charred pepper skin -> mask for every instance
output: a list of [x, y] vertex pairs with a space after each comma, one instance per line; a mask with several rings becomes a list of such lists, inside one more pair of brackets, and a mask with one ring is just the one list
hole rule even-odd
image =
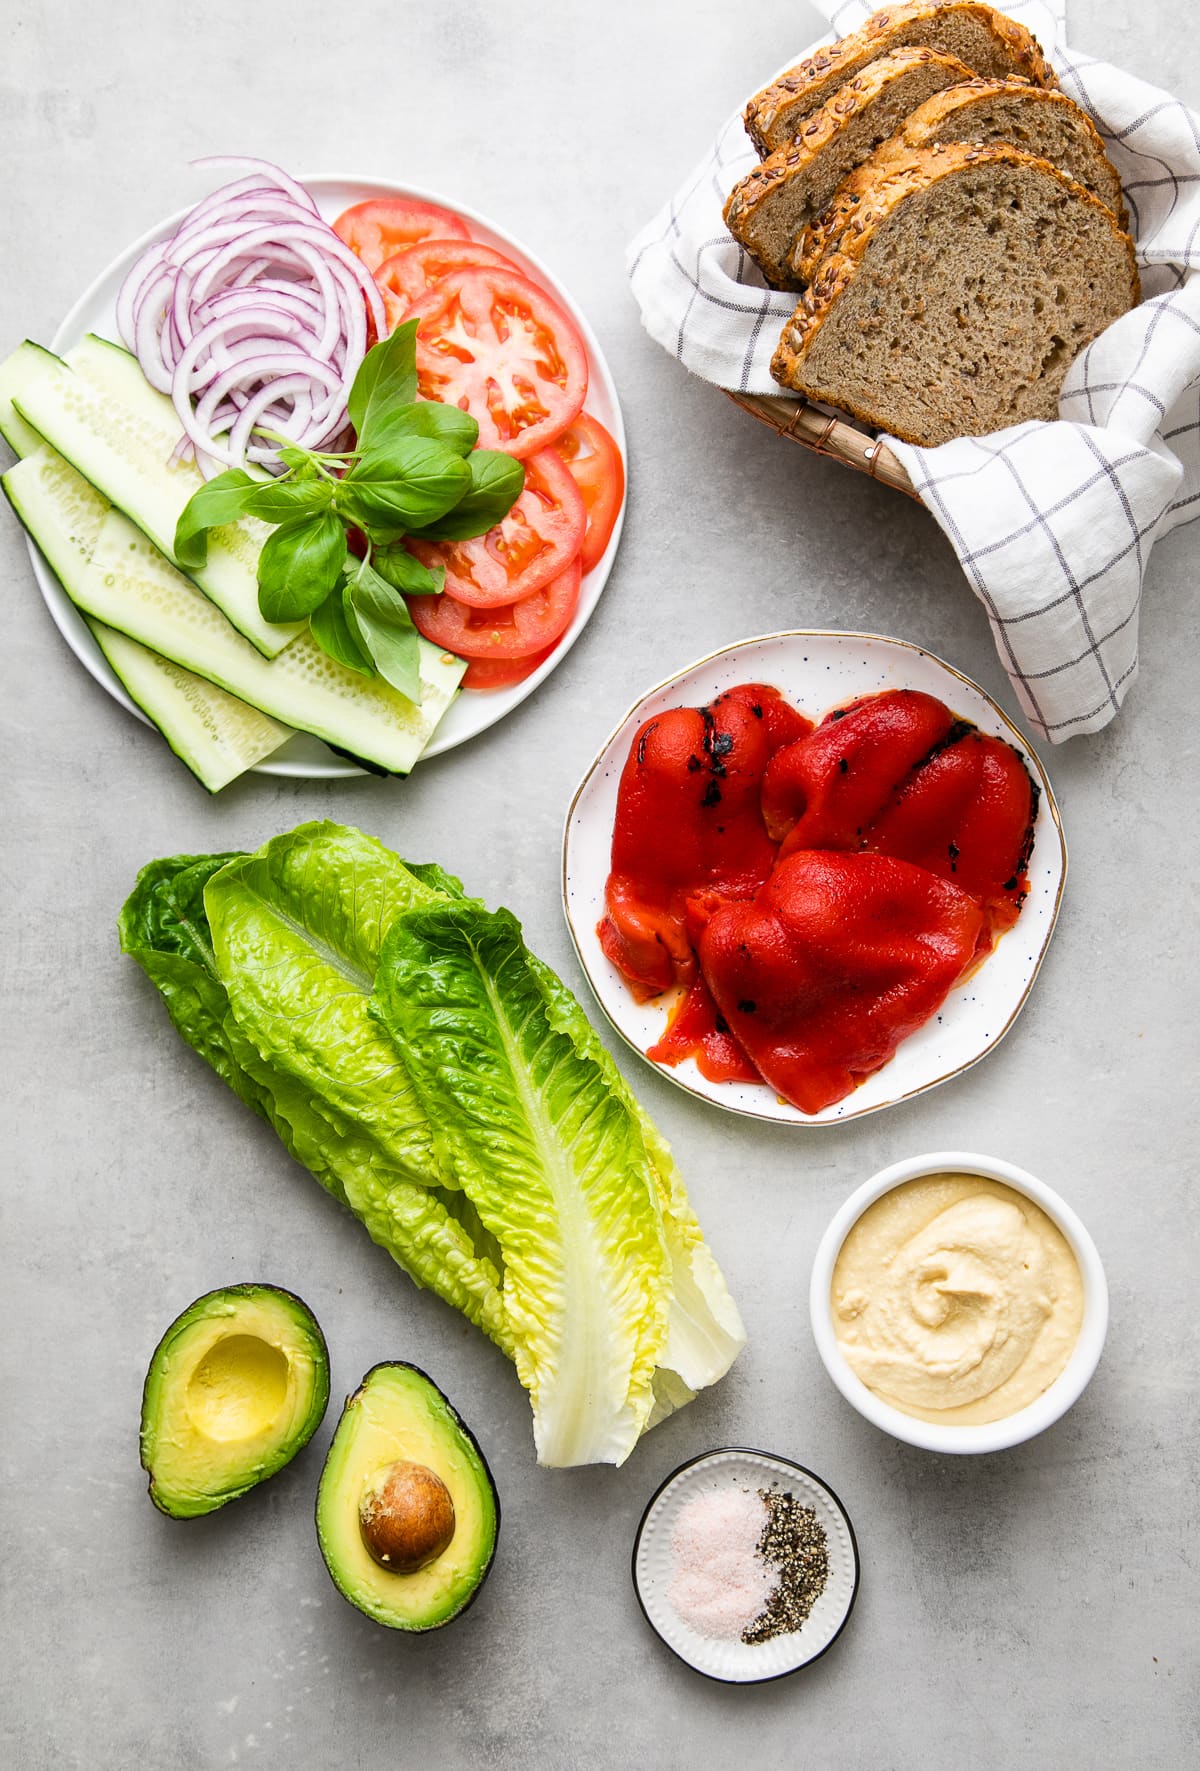
[[810, 722], [788, 705], [774, 688], [750, 683], [728, 690], [706, 707], [674, 709], [646, 721], [636, 734], [621, 778], [604, 917], [597, 930], [603, 949], [643, 1000], [680, 983], [688, 987], [696, 976], [695, 955], [686, 930], [686, 900], [694, 893], [713, 890], [731, 898], [751, 896], [774, 865], [775, 847], [763, 824], [759, 801], [763, 777], [773, 752], [811, 730]]
[[898, 690], [862, 698], [827, 716], [809, 736], [776, 753], [763, 782], [764, 817], [769, 832], [781, 842], [780, 859], [803, 848], [878, 853], [914, 862], [958, 884], [985, 905], [997, 933], [1012, 925], [1024, 899], [1037, 793], [1022, 757], [1012, 746], [957, 718], [940, 700], [918, 691]]
[[1004, 741], [969, 728], [955, 742], [940, 749], [902, 783], [864, 833], [863, 847], [872, 852], [902, 857], [956, 883], [982, 904], [996, 933], [1014, 924], [1027, 891], [1026, 871], [1032, 847], [1038, 793], [1020, 753]]
[[757, 1068], [739, 1044], [724, 1017], [719, 1013], [703, 975], [698, 973], [682, 1002], [672, 1017], [666, 1033], [646, 1054], [651, 1061], [673, 1066], [690, 1057], [694, 1059], [701, 1074], [710, 1081], [758, 1083], [762, 1080]]
[[808, 737], [776, 753], [763, 784], [763, 810], [768, 832], [783, 845], [783, 855], [799, 849], [859, 849], [863, 830], [899, 782], [946, 737], [956, 721], [942, 701], [916, 690], [897, 690], [864, 697], [827, 716]]
[[722, 905], [707, 922], [700, 940], [700, 964], [718, 1010], [768, 1085], [803, 1112], [813, 1115], [838, 1102], [893, 1056], [900, 1043], [931, 1017], [989, 938], [985, 912], [964, 890], [911, 863], [889, 857], [831, 851], [801, 851], [781, 861], [753, 901]]

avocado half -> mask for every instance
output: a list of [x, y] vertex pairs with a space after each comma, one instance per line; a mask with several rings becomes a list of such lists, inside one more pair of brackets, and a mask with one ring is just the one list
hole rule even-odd
[[325, 1339], [309, 1308], [292, 1293], [266, 1284], [239, 1284], [208, 1293], [191, 1304], [168, 1328], [152, 1356], [144, 1387], [141, 1420], [141, 1463], [150, 1476], [149, 1492], [157, 1508], [174, 1518], [192, 1518], [216, 1510], [278, 1472], [307, 1443], [324, 1416], [329, 1394], [329, 1363]]
[[391, 1362], [373, 1366], [347, 1403], [330, 1446], [318, 1492], [316, 1515], [318, 1540], [331, 1577], [343, 1596], [378, 1623], [400, 1630], [426, 1631], [445, 1625], [470, 1606], [491, 1569], [499, 1531], [500, 1506], [493, 1478], [479, 1446], [446, 1397], [425, 1373], [409, 1363]]

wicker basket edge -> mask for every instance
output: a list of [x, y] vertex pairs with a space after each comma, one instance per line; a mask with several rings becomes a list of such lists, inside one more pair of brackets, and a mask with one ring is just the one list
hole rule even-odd
[[916, 499], [917, 495], [902, 464], [886, 444], [839, 418], [801, 399], [773, 396], [744, 394], [726, 389], [727, 398], [781, 435], [818, 453], [829, 456]]

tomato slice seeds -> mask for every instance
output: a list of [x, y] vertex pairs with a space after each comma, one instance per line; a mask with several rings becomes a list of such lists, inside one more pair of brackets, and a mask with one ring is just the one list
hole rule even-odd
[[488, 266], [519, 272], [519, 267], [509, 258], [497, 250], [474, 240], [458, 238], [430, 238], [405, 247], [384, 260], [373, 274], [387, 304], [389, 320], [393, 328], [404, 318], [409, 307], [449, 273], [462, 268]]
[[546, 449], [527, 459], [525, 488], [505, 518], [485, 535], [462, 542], [426, 542], [411, 537], [405, 545], [426, 566], [444, 565], [446, 572], [445, 590], [475, 608], [493, 608], [519, 601], [540, 589], [560, 573], [579, 555], [586, 525], [586, 509], [573, 477], [553, 449]]
[[478, 420], [480, 447], [502, 449], [524, 459], [557, 438], [580, 412], [588, 389], [588, 353], [572, 320], [544, 290], [523, 275], [489, 266], [452, 271], [412, 304], [404, 318], [418, 320], [417, 351], [418, 390], [424, 397], [458, 405]]
[[367, 266], [374, 273], [385, 260], [405, 247], [431, 237], [469, 239], [470, 235], [465, 223], [453, 212], [440, 206], [416, 200], [387, 197], [370, 199], [346, 209], [332, 224], [334, 231]]
[[578, 557], [550, 583], [517, 603], [483, 610], [472, 608], [446, 592], [436, 597], [410, 597], [409, 608], [418, 631], [433, 644], [466, 659], [509, 660], [530, 657], [556, 643], [569, 626], [578, 604], [581, 573]]

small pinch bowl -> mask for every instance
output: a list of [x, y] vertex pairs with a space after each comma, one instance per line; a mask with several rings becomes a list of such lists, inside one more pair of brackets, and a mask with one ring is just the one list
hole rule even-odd
[[[921, 1449], [944, 1454], [969, 1455], [997, 1452], [1032, 1439], [1062, 1417], [1077, 1401], [1094, 1374], [1104, 1346], [1109, 1316], [1108, 1287], [1097, 1246], [1079, 1218], [1060, 1196], [1027, 1171], [998, 1158], [952, 1151], [915, 1156], [895, 1163], [875, 1174], [850, 1196], [831, 1221], [818, 1246], [812, 1269], [809, 1298], [812, 1329], [818, 1352], [828, 1374], [847, 1401], [870, 1422], [897, 1439]], [[1005, 1185], [1040, 1207], [1062, 1233], [1078, 1263], [1084, 1291], [1083, 1315], [1078, 1338], [1063, 1372], [1038, 1398], [1012, 1415], [980, 1425], [941, 1425], [904, 1413], [867, 1387], [855, 1373], [837, 1344], [830, 1291], [837, 1257], [850, 1230], [876, 1200], [909, 1181], [941, 1173], [976, 1174]]]
[[[631, 1570], [636, 1598], [649, 1625], [673, 1655], [708, 1679], [725, 1684], [758, 1684], [786, 1677], [821, 1658], [840, 1637], [854, 1608], [860, 1580], [860, 1558], [853, 1526], [840, 1499], [821, 1477], [787, 1457], [736, 1445], [712, 1450], [684, 1462], [662, 1482], [645, 1507], [634, 1541]], [[807, 1620], [798, 1630], [750, 1647], [739, 1640], [716, 1640], [700, 1635], [676, 1614], [669, 1597], [673, 1571], [672, 1536], [681, 1508], [695, 1495], [737, 1487], [753, 1489], [774, 1486], [794, 1494], [801, 1505], [812, 1508], [826, 1533], [829, 1563], [828, 1579]]]

